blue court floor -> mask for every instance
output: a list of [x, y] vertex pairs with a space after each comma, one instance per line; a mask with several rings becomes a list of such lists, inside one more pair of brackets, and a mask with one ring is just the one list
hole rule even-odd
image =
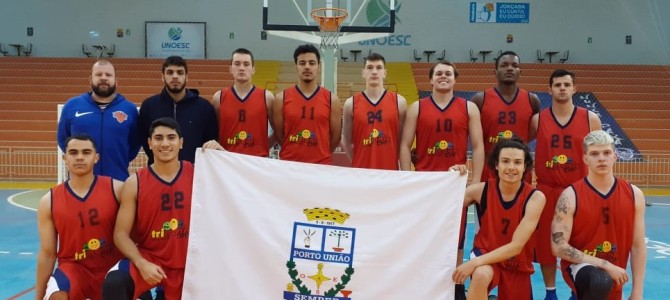
[[[0, 299], [34, 299], [34, 294], [33, 290], [36, 266], [36, 256], [39, 246], [36, 224], [36, 216], [35, 211], [10, 204], [13, 195], [26, 192], [26, 190], [6, 190], [0, 190], [0, 227], [2, 234], [0, 234]], [[646, 198], [654, 204], [646, 209], [646, 230], [648, 254], [644, 293], [645, 299], [670, 299], [670, 254], [670, 197], [649, 196]], [[544, 289], [542, 277], [537, 266], [538, 271], [532, 276], [534, 299], [544, 299]], [[559, 299], [568, 299], [570, 292], [558, 273], [558, 291]], [[466, 246], [471, 243], [473, 236], [472, 225], [469, 225]], [[625, 296], [627, 297], [630, 289], [630, 281], [625, 288]], [[38, 198], [44, 191], [31, 192]]]

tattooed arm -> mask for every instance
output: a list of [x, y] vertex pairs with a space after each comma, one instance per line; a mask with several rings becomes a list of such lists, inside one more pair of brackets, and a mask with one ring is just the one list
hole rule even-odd
[[623, 284], [628, 281], [628, 276], [625, 269], [619, 267], [607, 261], [584, 253], [568, 243], [573, 229], [573, 224], [576, 206], [576, 196], [572, 187], [567, 187], [562, 193], [558, 199], [551, 227], [551, 239], [552, 253], [563, 260], [569, 261], [576, 264], [581, 263], [586, 263], [600, 268], [606, 271], [612, 278], [615, 283], [619, 284]]

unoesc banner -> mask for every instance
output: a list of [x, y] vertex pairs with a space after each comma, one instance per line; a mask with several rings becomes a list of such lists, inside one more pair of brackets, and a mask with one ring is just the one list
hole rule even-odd
[[177, 55], [187, 59], [206, 59], [206, 23], [202, 22], [145, 22], [146, 40], [146, 57], [151, 58], [166, 58], [170, 56]]
[[213, 150], [197, 151], [196, 158], [190, 235], [183, 294], [183, 299], [282, 299], [289, 300], [454, 299], [454, 286], [451, 275], [456, 266], [458, 235], [466, 178], [454, 172], [408, 172], [358, 169], [283, 161]]
[[470, 2], [470, 23], [529, 23], [529, 3], [505, 3], [483, 2]]

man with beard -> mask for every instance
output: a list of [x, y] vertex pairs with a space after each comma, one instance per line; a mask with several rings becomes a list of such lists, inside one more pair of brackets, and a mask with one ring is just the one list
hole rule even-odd
[[119, 94], [115, 93], [116, 85], [115, 68], [109, 61], [99, 60], [93, 65], [90, 80], [92, 91], [70, 99], [64, 105], [58, 125], [57, 138], [60, 149], [65, 152], [67, 138], [72, 136], [82, 134], [91, 136], [99, 151], [100, 159], [94, 168], [94, 174], [109, 176], [115, 179], [124, 181], [129, 177], [128, 169], [129, 163], [137, 156], [140, 146], [137, 128], [137, 119], [138, 115], [137, 108], [134, 104]]
[[179, 154], [179, 160], [185, 160], [193, 163], [195, 159], [195, 150], [209, 140], [218, 140], [218, 127], [216, 115], [210, 102], [199, 96], [198, 90], [185, 88], [188, 80], [188, 69], [186, 61], [181, 56], [170, 56], [164, 62], [161, 70], [165, 88], [159, 93], [144, 100], [140, 109], [138, 124], [139, 136], [144, 150], [148, 157], [148, 164], [153, 164], [153, 155], [148, 143], [150, 125], [154, 120], [165, 117], [174, 118], [178, 123], [183, 133], [184, 142], [183, 149]]

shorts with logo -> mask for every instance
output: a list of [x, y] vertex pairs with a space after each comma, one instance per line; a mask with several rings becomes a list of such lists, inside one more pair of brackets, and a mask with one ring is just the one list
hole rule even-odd
[[48, 299], [55, 293], [60, 291], [67, 292], [69, 299], [102, 299], [102, 286], [107, 270], [102, 269], [98, 270], [91, 270], [78, 263], [61, 261], [56, 269], [49, 279], [47, 284], [46, 293], [44, 299]]
[[143, 278], [140, 272], [134, 264], [127, 259], [123, 259], [109, 271], [117, 270], [122, 271], [129, 272], [135, 286], [133, 299], [137, 299], [142, 294], [151, 289], [160, 285], [164, 291], [165, 299], [181, 299], [185, 269], [170, 269], [159, 265], [153, 257], [141, 251], [142, 256], [148, 261], [159, 266], [165, 273], [168, 279], [163, 279], [160, 283], [152, 285], [146, 282]]

